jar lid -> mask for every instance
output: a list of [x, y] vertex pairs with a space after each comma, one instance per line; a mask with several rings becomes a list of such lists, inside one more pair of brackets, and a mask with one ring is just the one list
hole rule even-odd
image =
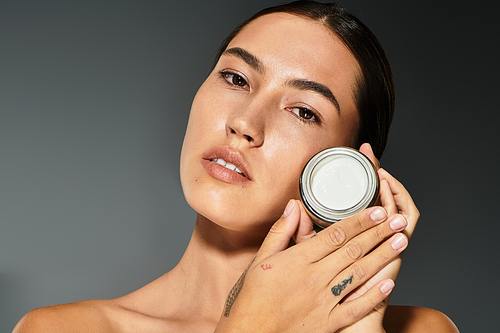
[[306, 207], [312, 215], [315, 223], [321, 227], [326, 227], [330, 224], [351, 216], [374, 204], [377, 199], [379, 188], [379, 181], [377, 171], [369, 159], [357, 150], [346, 147], [333, 147], [321, 151], [312, 157], [303, 169], [300, 181], [300, 191], [302, 199]]

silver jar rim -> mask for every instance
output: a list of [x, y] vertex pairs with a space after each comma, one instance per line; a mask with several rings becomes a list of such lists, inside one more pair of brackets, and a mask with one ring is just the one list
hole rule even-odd
[[[354, 149], [347, 147], [332, 147], [321, 151], [312, 157], [303, 169], [300, 179], [300, 193], [304, 204], [311, 214], [319, 220], [314, 219], [316, 224], [321, 227], [325, 227], [338, 221], [354, 215], [366, 208], [374, 204], [378, 197], [379, 185], [379, 181], [378, 174], [373, 164], [365, 155]], [[358, 162], [364, 171], [367, 179], [366, 187], [360, 199], [352, 206], [339, 209], [337, 208], [328, 207], [321, 203], [313, 192], [312, 186], [314, 173], [319, 164], [333, 155], [348, 157]]]

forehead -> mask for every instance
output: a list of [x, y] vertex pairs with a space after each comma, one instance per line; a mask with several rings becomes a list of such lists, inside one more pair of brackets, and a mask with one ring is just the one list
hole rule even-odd
[[299, 78], [317, 81], [330, 87], [342, 99], [341, 108], [354, 106], [353, 94], [359, 70], [358, 63], [350, 51], [336, 34], [322, 23], [296, 15], [285, 13], [272, 13], [260, 17], [249, 23], [229, 44], [227, 48], [240, 47], [255, 55], [264, 64], [265, 70], [274, 75], [286, 78]]

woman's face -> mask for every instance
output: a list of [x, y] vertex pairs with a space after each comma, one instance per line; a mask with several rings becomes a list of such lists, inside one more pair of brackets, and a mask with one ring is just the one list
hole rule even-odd
[[187, 202], [200, 214], [222, 226], [233, 230], [258, 232], [267, 230], [280, 216], [289, 198], [299, 198], [299, 176], [306, 162], [317, 152], [327, 147], [352, 144], [359, 121], [354, 99], [356, 80], [359, 70], [356, 60], [339, 38], [319, 23], [290, 14], [276, 13], [263, 16], [251, 22], [230, 43], [212, 72], [200, 88], [193, 102], [181, 156], [181, 181]]

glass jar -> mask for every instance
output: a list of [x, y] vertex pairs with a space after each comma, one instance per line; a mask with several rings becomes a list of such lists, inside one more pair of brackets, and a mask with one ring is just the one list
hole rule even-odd
[[379, 181], [378, 174], [374, 166], [368, 158], [357, 150], [346, 147], [333, 147], [321, 151], [312, 157], [303, 169], [300, 179], [300, 191], [302, 200], [316, 225], [323, 228], [342, 219], [352, 216], [377, 202], [379, 187]]

